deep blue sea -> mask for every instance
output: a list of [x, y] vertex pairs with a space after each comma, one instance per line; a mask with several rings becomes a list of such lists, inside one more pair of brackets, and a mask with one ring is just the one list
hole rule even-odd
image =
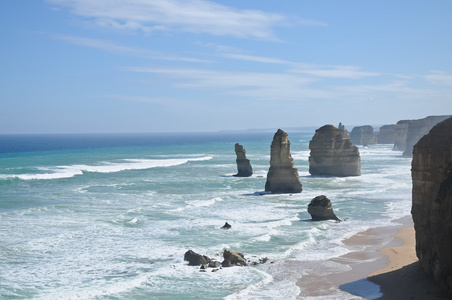
[[[359, 146], [362, 162], [362, 175], [358, 177], [313, 177], [308, 172], [309, 142], [315, 132], [288, 132], [292, 155], [303, 185], [303, 193], [297, 194], [259, 195], [264, 190], [270, 157], [270, 147], [274, 132], [239, 132], [166, 134], [0, 135], [0, 299], [270, 299], [303, 297], [303, 290], [294, 284], [316, 270], [287, 271], [287, 261], [316, 262], [320, 269], [338, 272], [345, 267], [327, 260], [350, 252], [341, 240], [367, 228], [394, 225], [390, 222], [410, 214], [411, 202], [410, 159], [402, 157], [400, 152], [392, 151], [392, 145]], [[188, 266], [183, 254], [189, 249], [219, 260], [224, 249], [240, 252], [252, 261], [267, 257], [271, 262], [257, 266], [225, 268], [216, 272], [200, 272], [199, 267]], [[317, 195], [326, 195], [332, 202], [335, 213], [343, 222], [311, 222], [306, 206]], [[233, 177], [237, 170], [234, 146], [238, 142], [244, 146], [255, 175], [248, 178]], [[229, 231], [219, 229], [226, 221], [233, 226]]]

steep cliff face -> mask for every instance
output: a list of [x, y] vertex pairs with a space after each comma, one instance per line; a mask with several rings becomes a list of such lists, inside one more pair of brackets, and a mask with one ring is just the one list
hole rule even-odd
[[411, 121], [408, 124], [406, 139], [406, 146], [404, 151], [403, 156], [410, 157], [412, 156], [413, 147], [420, 139], [422, 137], [430, 131], [435, 125], [451, 116], [430, 116], [425, 118]]
[[298, 171], [294, 166], [293, 159], [290, 153], [290, 143], [288, 139], [288, 134], [280, 129], [278, 129], [274, 136], [271, 146], [270, 168], [267, 175], [267, 179], [265, 187], [265, 190], [273, 193], [300, 193], [302, 190], [302, 186], [298, 172]]
[[369, 125], [365, 126], [354, 127], [350, 134], [350, 138], [351, 140], [354, 145], [363, 145], [376, 144], [377, 142], [377, 138], [375, 134], [374, 133], [373, 127]]
[[413, 185], [412, 196], [412, 213], [416, 234], [416, 252], [423, 269], [441, 285], [452, 298], [452, 117], [437, 125], [414, 146], [412, 164], [412, 181]]
[[233, 176], [242, 177], [248, 177], [252, 175], [253, 173], [251, 165], [249, 159], [246, 158], [246, 152], [243, 146], [236, 142], [235, 146], [237, 169], [238, 169], [238, 173]]
[[408, 130], [408, 126], [411, 121], [412, 120], [401, 120], [397, 122], [394, 132], [394, 145], [393, 150], [401, 151], [405, 151], [406, 147], [406, 139]]
[[309, 170], [310, 174], [315, 175], [346, 176], [357, 176], [361, 175], [361, 161], [358, 148], [348, 138], [344, 138], [339, 129], [331, 125], [325, 125], [317, 130], [311, 141], [310, 140], [309, 149], [311, 150], [309, 160]]
[[393, 144], [394, 142], [394, 134], [396, 125], [394, 124], [392, 125], [382, 125], [384, 126], [380, 127], [379, 132], [377, 136], [377, 143], [380, 144]]

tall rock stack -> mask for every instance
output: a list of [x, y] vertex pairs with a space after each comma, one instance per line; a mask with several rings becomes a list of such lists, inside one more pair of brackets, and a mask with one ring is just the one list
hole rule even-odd
[[349, 132], [346, 130], [344, 125], [340, 122], [338, 126], [338, 130], [339, 129], [341, 133], [344, 138], [350, 138]]
[[267, 175], [267, 179], [265, 187], [265, 191], [276, 193], [300, 193], [302, 190], [302, 186], [297, 168], [294, 168], [293, 158], [291, 157], [290, 150], [290, 143], [288, 139], [288, 134], [279, 128], [274, 137], [271, 146], [270, 168]]
[[356, 145], [365, 145], [376, 144], [377, 142], [377, 138], [375, 134], [374, 133], [373, 127], [369, 125], [365, 125], [365, 126], [354, 127], [351, 132], [350, 134], [350, 138], [353, 144]]
[[406, 139], [406, 146], [402, 156], [408, 157], [412, 157], [413, 146], [425, 135], [437, 124], [442, 121], [450, 117], [451, 116], [429, 116], [423, 119], [413, 120], [408, 123]]
[[416, 252], [423, 269], [440, 284], [452, 298], [452, 117], [437, 125], [414, 146], [412, 164], [412, 213], [416, 235]]
[[326, 125], [316, 130], [315, 134], [309, 144], [309, 149], [311, 150], [309, 160], [309, 171], [311, 175], [345, 176], [357, 176], [361, 175], [361, 161], [358, 148], [354, 145], [349, 138], [343, 137], [339, 129], [331, 125]]
[[380, 127], [379, 132], [377, 136], [377, 140], [378, 144], [394, 144], [394, 140], [395, 124], [391, 125], [382, 125], [384, 126]]
[[246, 158], [246, 152], [243, 146], [236, 142], [235, 146], [237, 169], [238, 169], [238, 173], [233, 176], [242, 177], [248, 177], [252, 175], [253, 173], [252, 168], [250, 162], [250, 160]]

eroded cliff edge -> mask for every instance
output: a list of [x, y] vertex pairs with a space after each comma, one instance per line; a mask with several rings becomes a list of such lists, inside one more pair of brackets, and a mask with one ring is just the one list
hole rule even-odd
[[412, 213], [416, 235], [416, 252], [423, 269], [452, 297], [452, 117], [451, 117], [432, 128], [428, 134], [421, 138], [413, 148], [412, 171]]

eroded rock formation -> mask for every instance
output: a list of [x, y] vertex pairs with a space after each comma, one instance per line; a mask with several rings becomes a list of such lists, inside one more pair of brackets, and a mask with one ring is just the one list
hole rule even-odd
[[300, 193], [302, 190], [302, 186], [297, 168], [294, 168], [293, 158], [291, 157], [290, 150], [290, 143], [288, 139], [288, 134], [279, 128], [274, 137], [271, 146], [270, 168], [267, 175], [267, 179], [265, 187], [265, 191], [275, 193]]
[[338, 126], [338, 128], [344, 138], [350, 138], [349, 132], [346, 130], [344, 125], [340, 122]]
[[434, 280], [438, 282], [447, 293], [452, 297], [452, 117], [434, 126], [429, 133], [420, 139], [413, 149], [412, 170], [412, 213], [416, 235], [416, 252], [422, 267]]
[[401, 151], [405, 151], [406, 147], [406, 140], [408, 128], [408, 124], [412, 121], [408, 120], [401, 120], [397, 122], [394, 132], [394, 145], [393, 150]]
[[425, 135], [437, 124], [442, 121], [446, 119], [451, 116], [429, 116], [423, 119], [413, 120], [408, 123], [407, 133], [406, 140], [406, 146], [402, 156], [412, 157], [413, 146]]
[[377, 142], [377, 138], [375, 134], [374, 133], [373, 127], [369, 125], [365, 125], [365, 126], [354, 127], [351, 132], [350, 135], [350, 139], [354, 145], [365, 145], [376, 144]]
[[317, 130], [309, 144], [309, 149], [311, 150], [309, 160], [309, 171], [311, 175], [345, 176], [357, 176], [361, 175], [361, 161], [358, 148], [354, 145], [349, 138], [343, 137], [339, 129], [331, 125], [325, 125]]
[[323, 194], [312, 199], [309, 205], [308, 206], [308, 213], [310, 214], [313, 221], [332, 220], [340, 221], [340, 219], [334, 214], [332, 204], [330, 200], [325, 196]]
[[233, 176], [242, 177], [248, 177], [252, 175], [253, 173], [252, 168], [250, 162], [250, 160], [246, 158], [246, 152], [243, 146], [236, 142], [235, 146], [237, 169], [238, 169], [238, 173]]
[[394, 144], [394, 134], [396, 125], [394, 124], [390, 125], [382, 125], [384, 126], [380, 127], [379, 132], [377, 136], [377, 143], [380, 144]]

